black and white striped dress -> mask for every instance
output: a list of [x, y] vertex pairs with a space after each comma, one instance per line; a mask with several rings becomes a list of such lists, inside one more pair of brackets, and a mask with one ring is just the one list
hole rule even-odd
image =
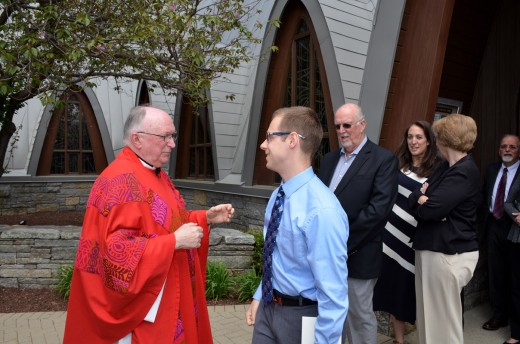
[[394, 315], [399, 320], [414, 324], [416, 317], [415, 286], [415, 265], [414, 252], [410, 240], [414, 234], [417, 222], [411, 214], [408, 205], [408, 197], [411, 192], [425, 182], [427, 178], [420, 178], [415, 173], [408, 171], [401, 171], [399, 175], [398, 195], [383, 234], [383, 259], [381, 272], [374, 290], [374, 310], [384, 311]]

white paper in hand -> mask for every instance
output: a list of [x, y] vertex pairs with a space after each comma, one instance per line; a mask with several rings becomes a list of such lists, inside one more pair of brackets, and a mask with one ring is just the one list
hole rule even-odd
[[[304, 317], [306, 316], [302, 317], [302, 337], [301, 344], [314, 344], [314, 337], [315, 323], [317, 319], [316, 317]], [[339, 340], [338, 339], [338, 344], [341, 344], [341, 336]]]

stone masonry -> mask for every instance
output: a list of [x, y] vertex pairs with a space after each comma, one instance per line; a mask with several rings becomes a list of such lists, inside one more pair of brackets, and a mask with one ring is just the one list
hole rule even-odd
[[[82, 227], [74, 226], [12, 226], [0, 225], [0, 287], [31, 288], [38, 288], [51, 287], [57, 283], [57, 278], [60, 266], [73, 264]], [[210, 237], [209, 261], [222, 261], [230, 270], [237, 271], [245, 270], [250, 268], [250, 263], [253, 253], [254, 239], [252, 235], [243, 233], [237, 230], [226, 228], [213, 228]]]
[[[20, 215], [46, 211], [62, 212], [71, 211], [84, 211], [86, 206], [93, 181], [49, 182], [4, 182], [0, 179], [0, 215]], [[265, 210], [268, 198], [227, 193], [223, 193], [178, 187], [178, 189], [185, 200], [187, 209], [206, 209], [212, 206], [223, 203], [232, 203], [235, 209], [235, 215], [231, 222], [226, 227], [242, 230], [262, 230]]]
[[73, 263], [78, 242], [80, 228], [73, 226], [55, 227], [49, 226], [45, 227], [25, 226], [9, 226], [1, 225], [0, 230], [0, 286], [7, 287], [33, 288], [50, 287], [56, 283], [60, 265], [69, 265]]
[[26, 183], [0, 183], [0, 215], [11, 215], [28, 214], [46, 211], [84, 211], [93, 182], [30, 182]]

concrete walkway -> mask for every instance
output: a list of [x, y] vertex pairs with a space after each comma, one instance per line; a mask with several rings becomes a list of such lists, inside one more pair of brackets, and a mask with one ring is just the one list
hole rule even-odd
[[[0, 314], [0, 343], [21, 344], [62, 344], [66, 312], [40, 312], [38, 313], [8, 313]], [[233, 305], [229, 306], [208, 306], [215, 344], [246, 344], [251, 342], [253, 328], [246, 325], [245, 320], [246, 305]], [[465, 329], [464, 334], [465, 344], [500, 344], [509, 338], [509, 328], [503, 328], [497, 331], [486, 331], [481, 328], [482, 323], [486, 321], [490, 313], [489, 306], [485, 305], [475, 308], [465, 313]], [[418, 344], [416, 333], [412, 332], [405, 338], [409, 344]], [[391, 344], [393, 339], [379, 334], [378, 344]]]

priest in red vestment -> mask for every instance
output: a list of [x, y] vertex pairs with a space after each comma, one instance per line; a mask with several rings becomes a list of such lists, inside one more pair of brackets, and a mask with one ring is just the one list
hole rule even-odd
[[205, 297], [205, 274], [209, 243], [209, 225], [224, 222], [229, 222], [235, 211], [230, 204], [221, 204], [206, 210], [189, 211], [185, 209], [185, 202], [165, 172], [159, 169], [168, 161], [175, 144], [176, 132], [171, 117], [164, 111], [151, 107], [140, 106], [132, 109], [124, 127], [125, 148], [97, 179], [93, 185], [87, 205], [73, 273], [64, 337], [64, 344], [93, 343], [174, 343], [199, 344], [213, 342]]

